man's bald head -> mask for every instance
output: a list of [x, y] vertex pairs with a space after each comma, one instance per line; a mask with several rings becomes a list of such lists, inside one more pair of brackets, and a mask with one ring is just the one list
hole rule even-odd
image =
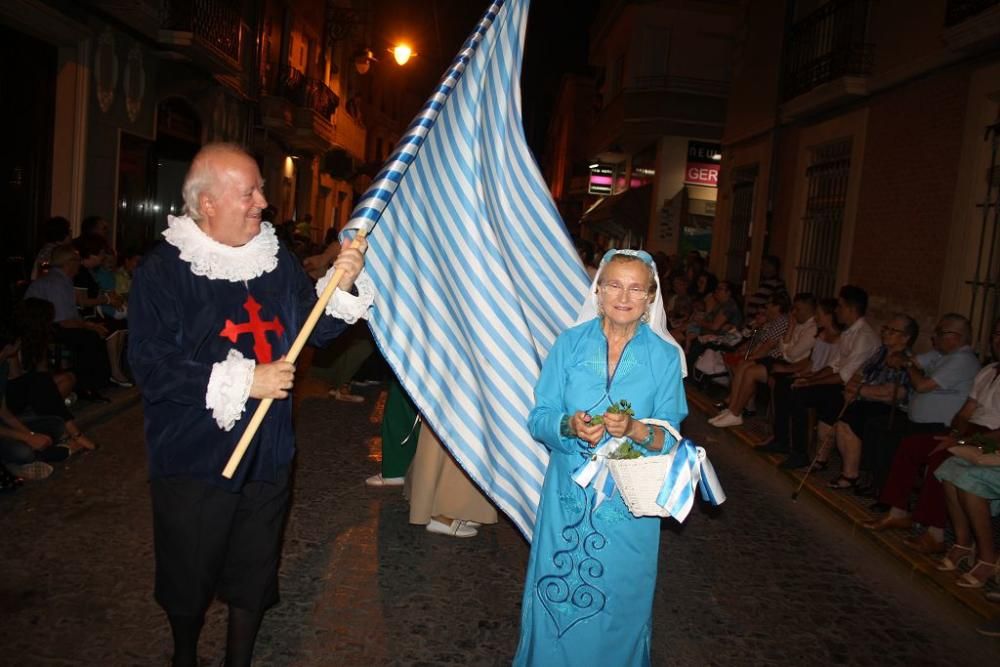
[[182, 191], [186, 214], [196, 221], [200, 221], [203, 215], [201, 208], [201, 197], [206, 194], [217, 193], [234, 161], [238, 163], [248, 161], [256, 163], [253, 157], [242, 147], [233, 143], [211, 143], [204, 146], [193, 159], [185, 178]]

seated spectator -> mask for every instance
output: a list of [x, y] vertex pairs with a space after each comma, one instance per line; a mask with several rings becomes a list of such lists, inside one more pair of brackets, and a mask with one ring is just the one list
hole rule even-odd
[[713, 344], [717, 344], [717, 338], [724, 334], [738, 330], [742, 322], [742, 316], [738, 305], [735, 301], [732, 284], [727, 281], [723, 281], [718, 283], [711, 300], [706, 299], [706, 311], [703, 319], [695, 328], [689, 328], [686, 344], [688, 352], [689, 366], [694, 366], [698, 358], [706, 348]]
[[740, 425], [743, 423], [742, 414], [745, 407], [754, 394], [758, 383], [767, 381], [769, 370], [774, 363], [782, 359], [782, 341], [790, 326], [789, 310], [791, 305], [786, 292], [776, 292], [769, 297], [766, 309], [766, 322], [748, 345], [745, 360], [736, 367], [727, 408], [718, 415], [709, 420], [710, 424], [720, 428]]
[[[15, 317], [17, 338], [6, 356], [7, 367], [3, 368], [1, 381], [6, 382], [5, 392], [0, 392], [0, 398], [4, 398], [10, 411], [24, 421], [30, 421], [26, 414], [59, 419], [59, 434], [65, 433], [69, 440], [68, 447], [71, 452], [96, 449], [96, 445], [82, 433], [66, 404], [59, 383], [50, 370], [47, 355], [52, 336], [53, 304], [40, 299], [28, 298], [19, 305]], [[64, 378], [71, 389], [75, 380], [72, 374], [66, 373]], [[32, 430], [48, 433], [56, 432], [54, 428], [36, 428]]]
[[838, 299], [837, 318], [846, 327], [840, 337], [834, 354], [828, 366], [817, 371], [803, 374], [792, 382], [790, 412], [792, 427], [787, 443], [774, 441], [778, 447], [790, 449], [791, 454], [782, 462], [781, 467], [791, 469], [809, 466], [810, 461], [807, 455], [808, 427], [808, 414], [810, 409], [815, 409], [821, 426], [820, 442], [826, 434], [823, 430], [833, 428], [844, 402], [844, 388], [879, 346], [879, 337], [865, 319], [868, 301], [867, 291], [855, 286], [846, 285], [841, 288]]
[[[94, 311], [107, 306], [112, 307], [112, 312], [123, 304], [118, 294], [108, 290], [103, 290], [96, 276], [103, 271], [103, 265], [111, 251], [103, 237], [95, 235], [80, 236], [73, 242], [73, 246], [79, 254], [80, 262], [80, 267], [73, 279], [74, 288], [80, 291], [78, 299], [78, 305], [85, 318], [90, 318], [100, 315]], [[123, 327], [114, 326], [111, 330], [116, 330]]]
[[[111, 343], [104, 343], [109, 334], [108, 330], [100, 324], [82, 319], [77, 309], [73, 278], [80, 269], [80, 257], [70, 244], [55, 247], [51, 255], [51, 268], [46, 274], [29, 285], [24, 298], [38, 298], [52, 303], [54, 307], [55, 340], [69, 349], [78, 382], [77, 386], [81, 397], [101, 399], [97, 391], [108, 384], [111, 373], [109, 354], [113, 348]], [[116, 345], [119, 352], [121, 345]]]
[[776, 256], [768, 255], [762, 259], [758, 289], [746, 300], [745, 309], [745, 315], [748, 320], [753, 318], [765, 308], [772, 294], [779, 293], [788, 293], [784, 282], [780, 276], [780, 261]]
[[688, 273], [689, 291], [693, 299], [705, 301], [709, 296], [714, 295], [716, 289], [718, 285], [718, 279], [712, 274], [702, 270], [692, 276], [690, 270]]
[[675, 309], [678, 299], [685, 298], [690, 302], [689, 283], [688, 279], [685, 273], [677, 271], [671, 275], [669, 280], [665, 284], [669, 285], [670, 289], [668, 294], [665, 299], [665, 307], [668, 314]]
[[[844, 391], [844, 399], [847, 403], [839, 419], [834, 425], [834, 440], [841, 455], [842, 467], [840, 475], [829, 484], [830, 488], [841, 490], [855, 487], [860, 477], [861, 439], [866, 425], [871, 419], [889, 414], [908, 395], [910, 379], [904, 368], [889, 363], [890, 356], [910, 356], [909, 352], [919, 333], [917, 322], [904, 314], [896, 314], [881, 330], [882, 344], [862, 368], [847, 384]], [[816, 466], [822, 469], [826, 468], [828, 452], [821, 451], [816, 454]]]
[[134, 274], [135, 270], [142, 258], [142, 253], [134, 251], [122, 253], [117, 267], [114, 271], [114, 284], [113, 291], [119, 295], [127, 304], [127, 298], [131, 288], [132, 278]]
[[71, 238], [71, 224], [66, 218], [57, 216], [47, 220], [42, 227], [42, 236], [44, 244], [37, 254], [31, 273], [31, 280], [35, 280], [48, 270], [52, 250], [58, 245], [68, 243]]
[[[943, 536], [946, 514], [943, 488], [934, 473], [951, 455], [949, 450], [957, 444], [957, 438], [1000, 429], [1000, 360], [983, 368], [976, 376], [969, 396], [952, 421], [952, 432], [948, 435], [915, 435], [903, 439], [895, 456], [880, 500], [890, 508], [889, 513], [864, 525], [871, 530], [883, 530], [893, 528], [909, 529], [915, 521], [928, 528], [919, 538], [906, 540], [907, 546], [923, 553], [939, 553], [944, 551]], [[1000, 359], [1000, 319], [992, 327], [991, 349], [995, 358]], [[922, 482], [917, 503], [911, 516], [909, 508], [915, 480], [922, 476]]]
[[779, 362], [773, 365], [771, 370], [773, 413], [772, 435], [768, 442], [757, 448], [764, 452], [780, 454], [790, 454], [787, 444], [789, 440], [791, 389], [793, 382], [802, 377], [818, 372], [829, 365], [838, 346], [842, 326], [836, 320], [837, 299], [829, 298], [820, 301], [816, 305], [814, 326], [816, 331], [808, 357], [792, 362]]
[[980, 368], [979, 360], [970, 346], [971, 326], [968, 320], [960, 314], [951, 313], [943, 315], [931, 335], [932, 348], [929, 352], [913, 357], [898, 355], [890, 358], [889, 363], [903, 367], [908, 374], [911, 388], [907, 413], [873, 419], [866, 425], [862, 440], [862, 457], [861, 470], [870, 472], [870, 482], [857, 490], [859, 494], [877, 498], [884, 484], [900, 441], [904, 437], [920, 434], [939, 435], [946, 433], [955, 415], [963, 405], [972, 388], [974, 379]]
[[[991, 515], [1000, 514], [1000, 452], [984, 453], [981, 448], [970, 445], [961, 445], [948, 450], [955, 455], [942, 463], [935, 473], [936, 478], [942, 483], [949, 517], [957, 539], [937, 569], [944, 571], [954, 571], [963, 561], [972, 567], [958, 577], [957, 585], [966, 588], [982, 588], [991, 577], [1000, 585], [1000, 559], [997, 554]], [[982, 434], [995, 442], [1000, 439], [1000, 429]]]
[[111, 225], [108, 220], [100, 216], [93, 215], [85, 218], [81, 223], [80, 238], [91, 236], [96, 236], [102, 239], [106, 245], [110, 240]]

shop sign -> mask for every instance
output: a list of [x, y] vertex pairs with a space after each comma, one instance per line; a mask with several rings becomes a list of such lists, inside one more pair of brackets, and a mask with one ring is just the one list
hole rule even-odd
[[698, 185], [713, 187], [718, 187], [719, 168], [721, 160], [721, 145], [695, 141], [688, 141], [688, 149], [687, 162], [685, 170], [685, 184]]

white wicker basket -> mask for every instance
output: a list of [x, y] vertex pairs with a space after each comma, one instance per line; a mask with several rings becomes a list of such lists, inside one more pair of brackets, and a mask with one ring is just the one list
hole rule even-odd
[[[674, 458], [674, 452], [634, 459], [608, 459], [607, 464], [617, 487], [630, 512], [636, 517], [647, 516], [667, 517], [670, 513], [656, 503], [656, 499], [666, 478]], [[651, 419], [642, 419], [643, 423], [661, 425], [679, 442], [681, 437], [678, 431], [666, 421]]]

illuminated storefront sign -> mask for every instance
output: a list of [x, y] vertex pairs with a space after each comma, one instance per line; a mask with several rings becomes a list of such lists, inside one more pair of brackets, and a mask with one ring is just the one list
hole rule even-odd
[[688, 141], [688, 148], [687, 162], [685, 170], [685, 184], [718, 187], [719, 166], [721, 161], [721, 145], [694, 141]]

